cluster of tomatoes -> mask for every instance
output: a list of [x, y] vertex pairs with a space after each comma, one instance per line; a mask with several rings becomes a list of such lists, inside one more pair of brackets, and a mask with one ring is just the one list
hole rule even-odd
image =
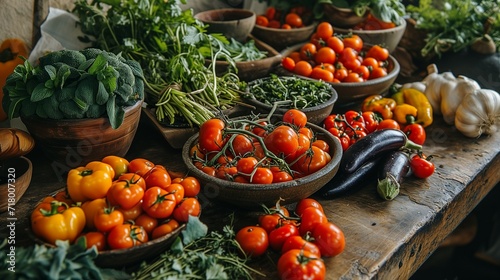
[[258, 225], [245, 226], [238, 231], [235, 238], [247, 256], [257, 258], [265, 254], [269, 249], [280, 254], [277, 264], [277, 269], [281, 279], [324, 279], [326, 270], [322, 257], [333, 257], [342, 253], [345, 247], [345, 237], [343, 231], [326, 217], [322, 206], [316, 199], [306, 198], [299, 201], [295, 207], [292, 217], [289, 210], [278, 205], [258, 216]]
[[309, 19], [312, 15], [310, 10], [303, 6], [299, 6], [291, 8], [288, 12], [284, 12], [272, 6], [269, 6], [264, 14], [257, 15], [256, 20], [256, 25], [264, 27], [282, 29], [290, 29], [303, 27], [305, 23], [309, 21]]
[[[35, 234], [48, 242], [54, 243], [56, 236], [64, 236], [63, 230], [73, 230], [72, 234], [67, 235], [70, 242], [74, 242], [75, 237], [85, 236], [88, 247], [96, 246], [99, 251], [110, 249], [118, 249], [129, 248], [166, 235], [172, 232], [188, 220], [189, 215], [198, 216], [200, 212], [200, 204], [196, 197], [200, 190], [200, 183], [195, 177], [183, 177], [173, 178], [164, 166], [155, 164], [146, 159], [138, 158], [129, 161], [121, 157], [111, 155], [106, 157], [101, 161], [93, 161], [84, 166], [69, 170], [66, 189], [59, 192], [54, 196], [47, 197], [34, 209], [33, 215], [43, 214], [46, 222], [57, 217], [65, 217], [70, 210], [84, 215], [71, 220], [65, 220], [70, 225], [79, 225], [78, 227], [52, 228], [52, 236], [46, 236], [44, 230], [35, 230], [41, 226], [42, 220], [37, 224], [32, 224]], [[54, 204], [58, 206], [57, 211], [47, 214]]]
[[334, 28], [329, 22], [321, 22], [318, 26], [308, 42], [303, 45], [297, 50], [282, 59], [282, 64], [283, 68], [295, 74], [334, 83], [345, 82], [361, 82], [386, 76], [388, 72], [388, 64], [389, 52], [387, 48], [379, 45], [374, 45], [366, 49], [363, 40], [356, 34], [339, 35], [334, 33]]
[[190, 153], [194, 165], [204, 173], [218, 178], [242, 183], [267, 184], [289, 181], [315, 172], [324, 167], [331, 159], [330, 148], [327, 142], [318, 138], [310, 128], [306, 127], [307, 117], [304, 112], [296, 109], [290, 109], [282, 116], [282, 121], [273, 124], [267, 119], [243, 119], [234, 121], [215, 118], [206, 121], [200, 127], [198, 142], [191, 148]]

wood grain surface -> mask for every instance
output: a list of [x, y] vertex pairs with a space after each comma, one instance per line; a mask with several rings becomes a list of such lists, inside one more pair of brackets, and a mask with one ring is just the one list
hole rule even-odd
[[[427, 141], [424, 146], [424, 153], [433, 155], [436, 166], [436, 174], [425, 180], [408, 177], [403, 183], [400, 195], [392, 201], [384, 201], [378, 197], [373, 182], [368, 182], [359, 192], [330, 200], [321, 200], [328, 218], [344, 231], [346, 238], [346, 247], [343, 253], [336, 257], [324, 259], [327, 266], [327, 279], [408, 279], [438, 246], [443, 239], [454, 230], [457, 226], [500, 180], [499, 166], [500, 135], [475, 139], [464, 138], [455, 128], [446, 125], [437, 117], [434, 124], [427, 128]], [[34, 243], [29, 236], [28, 217], [35, 203], [43, 197], [64, 186], [66, 168], [54, 165], [43, 156], [43, 152], [36, 148], [27, 156], [33, 161], [33, 178], [30, 187], [15, 207], [15, 213], [11, 216], [7, 212], [0, 215], [2, 224], [7, 224], [7, 217], [17, 218], [16, 225], [16, 247]], [[169, 171], [184, 174], [186, 170], [181, 158], [181, 150], [172, 148], [166, 141], [162, 134], [152, 125], [149, 119], [143, 115], [139, 128], [127, 158], [144, 157], [158, 164], [163, 164]], [[257, 212], [251, 212], [222, 205], [202, 192], [199, 198], [203, 208], [202, 220], [212, 229], [219, 229], [229, 221], [229, 214], [235, 214], [235, 230], [245, 225], [257, 223]], [[278, 279], [276, 272], [276, 265], [278, 254], [272, 253], [250, 264], [267, 276], [255, 275], [256, 279]], [[1, 238], [6, 237], [8, 231], [4, 228], [1, 232]]]

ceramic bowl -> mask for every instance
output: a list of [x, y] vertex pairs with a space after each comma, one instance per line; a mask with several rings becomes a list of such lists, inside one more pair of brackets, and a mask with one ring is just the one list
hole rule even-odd
[[343, 8], [335, 6], [331, 4], [323, 4], [324, 16], [332, 25], [342, 27], [351, 27], [364, 21], [368, 14], [368, 9], [364, 15], [360, 16], [355, 13], [354, 10], [347, 8]]
[[372, 45], [380, 45], [386, 47], [391, 54], [395, 50], [402, 38], [405, 32], [407, 23], [405, 19], [401, 19], [401, 24], [393, 28], [376, 30], [364, 30], [338, 27], [334, 26], [335, 33], [342, 34], [346, 34], [350, 33], [358, 35], [362, 39], [364, 43]]
[[[318, 125], [320, 125], [327, 116], [330, 115], [336, 102], [338, 98], [337, 92], [331, 84], [325, 83], [326, 87], [332, 96], [329, 99], [323, 103], [312, 107], [301, 108], [300, 110], [304, 112], [307, 117], [309, 122]], [[268, 114], [273, 107], [273, 105], [265, 103], [261, 100], [258, 100], [252, 93], [252, 89], [254, 85], [257, 85], [266, 80], [272, 79], [269, 76], [264, 78], [258, 79], [253, 81], [248, 84], [246, 93], [243, 95], [245, 102], [251, 105], [255, 106], [254, 113], [261, 113]], [[275, 112], [278, 114], [284, 114], [288, 109], [292, 108], [291, 104], [284, 107], [278, 107]], [[303, 79], [297, 76], [293, 77], [288, 77], [282, 76], [278, 79]], [[303, 93], [306, 94], [316, 95], [319, 93], [311, 92], [309, 93]]]
[[244, 9], [221, 9], [209, 10], [198, 13], [193, 17], [198, 20], [209, 26], [207, 28], [208, 33], [221, 33], [229, 38], [233, 38], [238, 41], [242, 42], [246, 40], [248, 36], [251, 32], [255, 24], [256, 14], [252, 11]]
[[[388, 58], [387, 75], [383, 77], [356, 83], [328, 83], [337, 91], [338, 97], [336, 104], [339, 107], [344, 107], [361, 101], [368, 96], [376, 94], [386, 95], [391, 85], [394, 83], [398, 76], [400, 71], [400, 66], [397, 60], [391, 55]], [[282, 52], [284, 58], [293, 52], [300, 49], [301, 45], [288, 48]], [[294, 75], [294, 74], [283, 69], [279, 71], [285, 75]], [[366, 46], [367, 49], [370, 46]], [[303, 78], [310, 79], [308, 77]]]
[[182, 158], [188, 169], [190, 174], [198, 179], [203, 187], [203, 192], [206, 197], [232, 206], [237, 208], [250, 209], [262, 209], [262, 204], [269, 207], [275, 205], [279, 199], [284, 199], [282, 203], [284, 205], [296, 202], [313, 194], [321, 188], [334, 177], [338, 170], [342, 154], [342, 149], [339, 141], [324, 129], [308, 122], [307, 127], [311, 128], [317, 134], [319, 139], [324, 139], [330, 146], [331, 161], [321, 169], [309, 175], [291, 181], [264, 185], [234, 182], [217, 178], [209, 175], [196, 168], [193, 163], [189, 154], [192, 147], [198, 143], [198, 133], [189, 138], [185, 144], [182, 151]]
[[272, 47], [279, 51], [280, 51], [287, 47], [292, 46], [298, 43], [308, 41], [310, 37], [314, 32], [316, 27], [315, 23], [303, 27], [288, 29], [284, 29], [265, 27], [257, 25], [254, 26], [252, 33], [255, 37], [264, 42], [268, 44]]
[[[246, 61], [236, 62], [237, 74], [240, 80], [248, 82], [265, 76], [269, 74], [276, 66], [280, 64], [282, 58], [281, 54], [272, 47], [260, 40], [256, 38], [250, 34], [247, 40], [254, 40], [255, 45], [259, 50], [267, 52], [267, 56], [262, 59], [251, 61]], [[226, 73], [230, 64], [226, 61], [217, 61], [216, 64], [216, 69], [215, 67], [217, 73]], [[206, 62], [210, 63], [213, 61], [209, 60]]]
[[49, 159], [55, 162], [61, 167], [67, 167], [71, 168], [83, 165], [94, 160], [100, 160], [106, 156], [111, 154], [124, 157], [129, 149], [136, 132], [140, 120], [142, 101], [140, 101], [135, 104], [125, 108], [125, 114], [123, 122], [116, 130], [112, 128], [107, 117], [82, 119], [66, 119], [58, 120], [29, 117], [22, 117], [21, 119], [39, 147]]
[[[14, 207], [17, 202], [23, 195], [29, 186], [32, 178], [32, 162], [27, 158], [23, 156], [19, 157], [11, 158], [4, 161], [0, 162], [0, 213], [7, 211], [9, 206]], [[9, 184], [8, 179], [14, 179], [14, 183]]]

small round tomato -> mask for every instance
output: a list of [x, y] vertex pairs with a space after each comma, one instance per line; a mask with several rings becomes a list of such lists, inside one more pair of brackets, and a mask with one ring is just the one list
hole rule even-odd
[[271, 6], [267, 8], [265, 13], [265, 17], [270, 20], [275, 19], [275, 17], [277, 13], [276, 8]]
[[134, 224], [143, 227], [147, 234], [150, 235], [153, 231], [158, 225], [158, 219], [152, 217], [144, 213], [140, 215], [134, 220]]
[[202, 153], [206, 154], [210, 152], [220, 151], [222, 146], [224, 142], [223, 137], [223, 129], [225, 128], [225, 124], [223, 120], [217, 118], [213, 118], [204, 122], [200, 127], [198, 140], [200, 149]]
[[188, 177], [182, 178], [179, 177], [172, 180], [173, 183], [180, 183], [184, 188], [184, 193], [185, 197], [194, 197], [200, 193], [201, 187], [200, 183], [197, 178], [190, 176], [186, 176]]
[[181, 202], [184, 199], [185, 195], [185, 191], [183, 186], [179, 183], [171, 183], [165, 190], [169, 193], [171, 193], [175, 195], [176, 201], [177, 204]]
[[426, 157], [425, 155], [421, 154], [417, 154], [412, 157], [410, 161], [410, 166], [413, 173], [415, 177], [423, 179], [430, 177], [434, 172], [435, 171], [435, 167], [434, 163], [430, 161], [431, 157]]
[[94, 225], [97, 230], [101, 232], [109, 232], [115, 227], [124, 223], [124, 217], [122, 213], [112, 207], [107, 207], [102, 209], [101, 209], [95, 214], [94, 219]]
[[333, 36], [334, 32], [333, 26], [328, 22], [324, 21], [320, 23], [319, 23], [316, 28], [316, 32], [317, 36], [325, 41], [326, 41], [331, 37]]
[[400, 126], [398, 122], [392, 119], [385, 119], [381, 121], [380, 122], [377, 127], [377, 130], [386, 129], [400, 129]]
[[377, 116], [378, 115], [371, 111], [366, 111], [362, 113], [362, 114], [365, 125], [365, 128], [368, 134], [376, 130], [381, 120], [381, 118]]
[[299, 231], [298, 227], [292, 224], [282, 224], [282, 225], [276, 228], [269, 233], [269, 244], [272, 249], [276, 251], [281, 251], [283, 245], [287, 238], [292, 236], [299, 235]]
[[117, 180], [119, 181], [123, 180], [128, 181], [132, 183], [141, 186], [145, 191], [146, 189], [146, 183], [145, 179], [141, 176], [135, 173], [124, 173], [120, 175]]
[[363, 78], [361, 77], [359, 73], [355, 72], [350, 72], [347, 76], [343, 81], [343, 82], [354, 83], [359, 82], [363, 82]]
[[201, 207], [199, 202], [196, 198], [192, 197], [188, 197], [180, 202], [175, 208], [173, 212], [173, 215], [174, 219], [182, 223], [187, 222], [190, 215], [191, 216], [199, 216], [199, 215], [201, 211]]
[[304, 174], [311, 174], [319, 170], [325, 166], [331, 159], [330, 155], [319, 148], [315, 146], [311, 146], [309, 150], [305, 154], [298, 159], [294, 165], [298, 167], [296, 170]]
[[355, 51], [359, 53], [362, 50], [363, 46], [363, 40], [359, 36], [355, 34], [351, 34], [351, 36], [346, 36], [348, 37], [343, 38], [343, 41], [345, 48], [351, 48], [355, 50]]
[[261, 227], [257, 226], [248, 226], [239, 230], [236, 235], [235, 239], [239, 244], [243, 251], [247, 256], [254, 257], [258, 257], [263, 255], [266, 251], [269, 245], [269, 240], [267, 232]]
[[121, 174], [129, 172], [128, 171], [128, 169], [129, 161], [122, 157], [111, 155], [104, 157], [101, 161], [108, 164], [112, 167], [115, 172], [115, 174], [114, 179], [118, 178]]
[[295, 66], [294, 71], [295, 74], [303, 76], [308, 77], [311, 75], [313, 69], [312, 65], [308, 62], [304, 60], [300, 60], [302, 61], [297, 62]]
[[365, 57], [362, 62], [361, 64], [368, 67], [370, 70], [370, 72], [374, 69], [379, 67], [379, 63], [375, 58], [371, 57]]
[[343, 231], [336, 225], [330, 222], [325, 223], [321, 223], [316, 225], [312, 233], [313, 242], [318, 246], [323, 257], [331, 257], [335, 256], [339, 254], [344, 251], [345, 245], [345, 237]]
[[408, 139], [419, 145], [423, 145], [426, 139], [426, 134], [425, 129], [422, 125], [415, 123], [408, 125], [404, 127], [403, 132], [407, 135]]
[[142, 177], [144, 177], [155, 165], [155, 164], [148, 160], [143, 158], [138, 158], [131, 160], [128, 166], [128, 172], [131, 173], [135, 173]]
[[258, 15], [256, 18], [256, 22], [255, 24], [259, 26], [266, 27], [269, 25], [269, 20], [266, 16], [262, 15]]
[[320, 280], [325, 279], [326, 268], [324, 263], [322, 259], [318, 256], [308, 251], [297, 249], [292, 249], [281, 255], [279, 259], [278, 258], [277, 268], [280, 279], [303, 279]]
[[327, 46], [318, 49], [315, 56], [315, 62], [318, 64], [324, 63], [328, 63], [332, 64], [335, 63], [336, 59], [336, 55], [335, 51], [331, 48]]
[[[336, 69], [334, 73], [334, 79], [336, 79], [341, 82], [346, 78], [348, 74], [348, 69], [343, 66], [336, 66]], [[338, 64], [336, 65], [342, 65], [342, 63]]]
[[372, 69], [369, 79], [373, 79], [380, 78], [386, 76], [387, 76], [387, 70], [385, 68], [381, 67], [377, 67], [377, 68]]
[[297, 14], [292, 12], [290, 13], [288, 13], [285, 17], [285, 22], [291, 26], [296, 28], [301, 27], [303, 26], [303, 22], [301, 17]]
[[240, 157], [250, 153], [253, 151], [253, 145], [252, 140], [247, 136], [242, 134], [238, 134], [236, 135], [235, 135], [231, 143], [232, 147], [232, 151], [234, 152], [234, 156], [240, 156]]
[[174, 194], [169, 193], [165, 190], [159, 187], [155, 186], [146, 190], [142, 204], [143, 211], [149, 215], [155, 218], [162, 219], [170, 217], [174, 210], [176, 203], [176, 199]]
[[312, 206], [303, 210], [301, 216], [300, 215], [301, 221], [299, 228], [299, 233], [303, 236], [309, 232], [312, 232], [317, 225], [321, 223], [325, 223], [329, 221], [328, 220], [325, 214], [321, 209]]
[[330, 152], [330, 147], [328, 143], [324, 140], [320, 139], [317, 139], [310, 144], [313, 146], [315, 146], [319, 148], [325, 152], [328, 153]]
[[326, 42], [327, 46], [331, 48], [335, 51], [336, 54], [340, 54], [344, 50], [344, 46], [343, 40], [336, 36], [331, 36], [333, 37], [328, 38]]
[[331, 72], [325, 69], [323, 69], [320, 67], [314, 67], [312, 70], [310, 75], [309, 76], [310, 78], [324, 81], [325, 82], [329, 82], [333, 81], [334, 77], [334, 74]]
[[124, 209], [118, 208], [118, 212], [119, 211], [123, 214], [124, 220], [125, 221], [135, 220], [137, 217], [143, 213], [142, 207], [142, 203], [138, 203], [133, 207], [129, 209]]
[[322, 205], [316, 200], [312, 198], [303, 198], [305, 199], [301, 199], [297, 204], [295, 208], [295, 213], [300, 217], [306, 208], [310, 207], [314, 207], [320, 209], [324, 213]]
[[257, 184], [271, 184], [273, 181], [273, 174], [271, 170], [269, 168], [265, 167], [257, 167], [254, 172], [250, 178], [250, 183]]
[[84, 234], [81, 236], [85, 237], [86, 243], [86, 248], [92, 248], [94, 245], [98, 251], [102, 251], [106, 249], [106, 238], [104, 234], [104, 233], [97, 231], [92, 231]]
[[305, 127], [307, 123], [307, 118], [306, 114], [302, 111], [297, 109], [290, 109], [285, 112], [285, 113], [282, 118], [283, 122], [288, 123], [294, 125], [299, 128]]
[[383, 47], [379, 45], [373, 45], [366, 53], [366, 57], [370, 57], [374, 58], [379, 61], [383, 61], [387, 60], [389, 56], [389, 52], [388, 49]]
[[289, 57], [284, 57], [282, 60], [281, 64], [283, 67], [285, 69], [291, 72], [293, 72], [294, 71], [296, 62], [295, 62], [293, 58]]
[[293, 249], [300, 249], [306, 251], [308, 251], [315, 255], [320, 256], [321, 256], [321, 253], [318, 247], [313, 243], [312, 242], [305, 239], [301, 236], [291, 236], [285, 240], [284, 244], [283, 244], [281, 253], [284, 254], [284, 253]]
[[166, 170], [159, 168], [153, 168], [144, 176], [146, 184], [147, 189], [148, 188], [156, 186], [165, 189], [171, 184], [171, 178], [170, 174]]
[[285, 158], [289, 156], [293, 157], [299, 145], [298, 140], [298, 135], [294, 129], [286, 125], [281, 125], [277, 127], [264, 138], [264, 142], [267, 148], [272, 152], [277, 155], [281, 155], [282, 154]]
[[246, 175], [250, 175], [256, 167], [257, 163], [258, 165], [258, 160], [254, 157], [247, 157], [239, 159], [236, 166], [239, 173]]
[[[317, 51], [317, 46], [312, 43], [306, 43], [299, 49], [300, 57], [302, 60], [307, 62], [307, 60], [313, 60], [315, 55]], [[297, 63], [296, 66], [297, 68]]]
[[291, 181], [294, 179], [292, 175], [289, 173], [285, 171], [281, 170], [277, 171], [272, 171], [273, 173], [273, 179], [272, 183], [277, 183]]
[[122, 224], [113, 228], [109, 233], [107, 237], [107, 243], [111, 249], [121, 249], [130, 248], [134, 246], [142, 244], [148, 241], [148, 236], [144, 229], [138, 225], [126, 224]]
[[154, 229], [153, 230], [151, 236], [152, 239], [156, 239], [164, 236], [171, 233], [179, 227], [180, 225], [178, 221], [174, 219], [169, 219], [169, 220], [159, 225]]
[[116, 180], [108, 191], [107, 195], [108, 201], [111, 201], [114, 205], [118, 205], [121, 209], [129, 209], [134, 207], [138, 203], [142, 200], [145, 191], [141, 186], [130, 181], [124, 180]]

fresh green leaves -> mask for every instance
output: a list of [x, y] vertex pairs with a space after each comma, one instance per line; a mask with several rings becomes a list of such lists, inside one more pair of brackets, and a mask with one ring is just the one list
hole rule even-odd
[[8, 78], [4, 89], [6, 98], [3, 99], [3, 105], [8, 113], [9, 118], [37, 115], [38, 117], [54, 119], [71, 118], [97, 118], [106, 114], [113, 128], [117, 128], [122, 124], [124, 116], [124, 106], [132, 105], [144, 97], [143, 69], [135, 62], [128, 61], [118, 55], [97, 49], [87, 49], [82, 51], [64, 50], [52, 52], [40, 58], [40, 65], [32, 66], [27, 60], [23, 65], [19, 65]]
[[80, 237], [75, 244], [71, 245], [66, 241], [56, 241], [56, 247], [49, 247], [37, 244], [29, 247], [15, 247], [15, 272], [9, 271], [10, 265], [8, 253], [9, 247], [5, 238], [0, 246], [0, 248], [4, 253], [0, 255], [0, 277], [5, 280], [16, 279], [117, 279], [130, 279], [130, 276], [124, 272], [111, 269], [101, 269], [95, 265], [94, 260], [97, 255], [97, 251], [94, 247], [90, 249], [86, 248], [84, 239]]

